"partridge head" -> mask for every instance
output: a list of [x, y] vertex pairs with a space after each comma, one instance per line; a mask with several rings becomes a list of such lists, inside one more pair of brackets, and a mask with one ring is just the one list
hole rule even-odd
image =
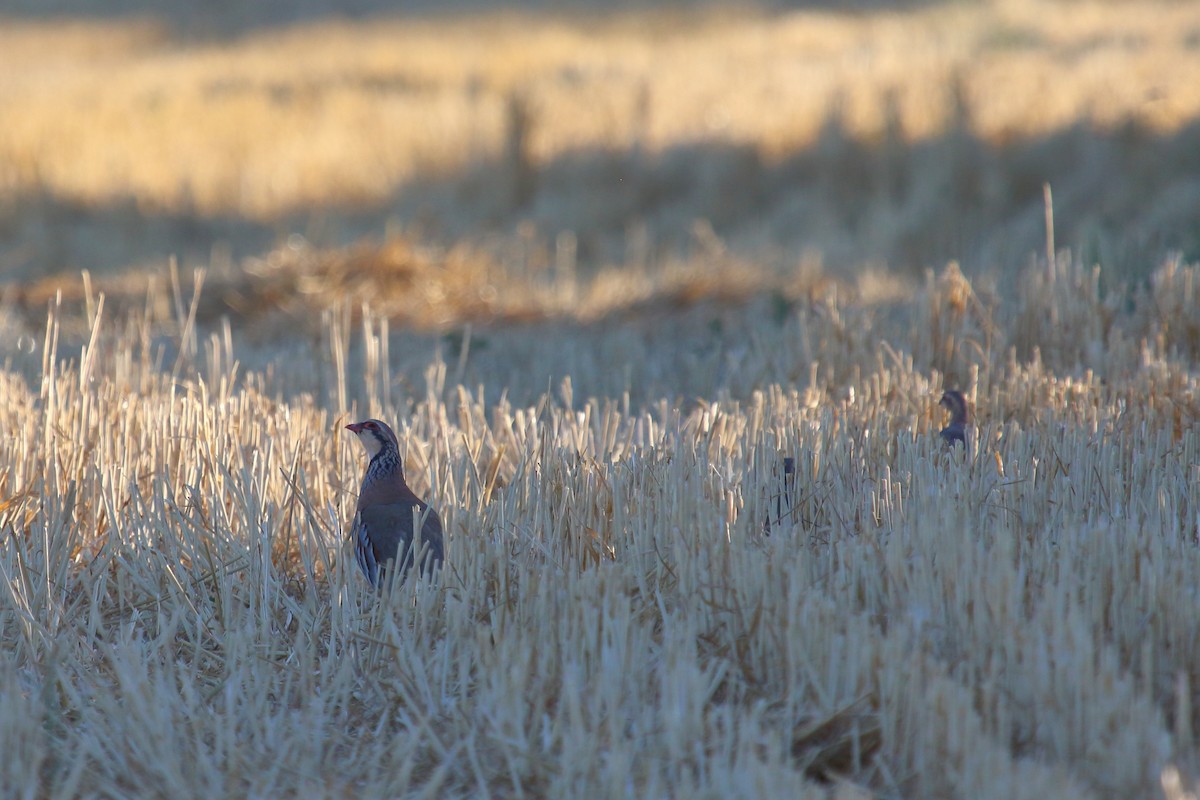
[[391, 428], [381, 420], [370, 419], [349, 425], [345, 428], [358, 436], [370, 459], [364, 475], [351, 530], [357, 561], [368, 581], [376, 588], [383, 588], [393, 571], [402, 579], [418, 559], [423, 573], [430, 574], [443, 561], [443, 529], [438, 513], [416, 496], [406, 483], [397, 439]]

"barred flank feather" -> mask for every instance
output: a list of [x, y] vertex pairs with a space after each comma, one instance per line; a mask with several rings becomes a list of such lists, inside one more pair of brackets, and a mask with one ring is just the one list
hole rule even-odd
[[363, 524], [357, 514], [353, 526], [356, 560], [363, 573], [372, 586], [378, 586], [379, 566], [375, 556], [374, 549], [371, 544], [367, 527]]

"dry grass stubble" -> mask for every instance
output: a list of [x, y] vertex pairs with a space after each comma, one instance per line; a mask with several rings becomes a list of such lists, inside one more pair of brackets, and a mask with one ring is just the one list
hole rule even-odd
[[[755, 308], [721, 318], [748, 335], [736, 369], [690, 406], [630, 393], [576, 394], [603, 381], [582, 368], [530, 403], [500, 395], [502, 354], [538, 338], [550, 370], [626, 328], [571, 329], [494, 331], [496, 350], [455, 367], [434, 354], [389, 357], [403, 342], [367, 313], [360, 333], [338, 314], [324, 322], [326, 350], [243, 374], [231, 334], [202, 339], [182, 297], [172, 321], [116, 316], [90, 301], [77, 338], [64, 311], [53, 311], [36, 355], [8, 354], [0, 442], [0, 624], [9, 646], [0, 661], [4, 785], [17, 793], [62, 796], [358, 795], [1155, 797], [1164, 766], [1194, 770], [1199, 613], [1192, 588], [1200, 568], [1197, 417], [1195, 268], [1168, 263], [1144, 292], [1078, 292], [1088, 275], [1065, 260], [1011, 306], [987, 299], [954, 270], [928, 282], [902, 314], [881, 314], [834, 297], [797, 304], [778, 324]], [[436, 584], [414, 583], [378, 604], [355, 572], [342, 536], [363, 464], [339, 425], [366, 412], [397, 421], [412, 484], [433, 497], [447, 523], [449, 568]], [[962, 458], [938, 450], [936, 392], [947, 371], [974, 397], [980, 422], [976, 443]], [[647, 339], [641, 361], [669, 385], [687, 385], [690, 365], [668, 343]], [[798, 459], [793, 512], [765, 536], [762, 522], [776, 512], [780, 455]], [[1050, 314], [1060, 334], [1030, 351], [1021, 329]], [[812, 364], [808, 377], [781, 384], [776, 358]]]

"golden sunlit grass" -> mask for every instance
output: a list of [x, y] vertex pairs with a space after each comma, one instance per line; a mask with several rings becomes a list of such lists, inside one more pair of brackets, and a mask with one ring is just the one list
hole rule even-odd
[[39, 24], [8, 22], [0, 34], [0, 105], [18, 109], [0, 130], [0, 188], [45, 190], [58, 197], [100, 203], [133, 196], [148, 207], [269, 217], [297, 207], [383, 200], [413, 178], [505, 155], [511, 98], [520, 97], [535, 116], [525, 153], [538, 165], [582, 148], [638, 148], [649, 152], [701, 140], [751, 145], [768, 159], [813, 145], [832, 106], [838, 108], [849, 136], [881, 141], [894, 128], [909, 141], [940, 135], [956, 123], [946, 87], [957, 84], [971, 112], [970, 131], [991, 144], [1048, 134], [1087, 119], [1105, 127], [1137, 120], [1155, 132], [1172, 132], [1200, 114], [1200, 28], [1193, 3], [1001, 2], [961, 4], [866, 16], [813, 11], [784, 14], [752, 10], [630, 13], [615, 19], [511, 12], [351, 23], [321, 22], [214, 43], [179, 44], [152, 23]]
[[[820, 189], [785, 216], [762, 224], [803, 229], [820, 248], [851, 245], [821, 240], [823, 228], [842, 230], [877, 257], [876, 238], [889, 261], [962, 254], [917, 246], [948, 232], [929, 230], [930, 220], [962, 205], [1007, 215], [1036, 196], [1055, 164], [1070, 162], [1078, 172], [1059, 189], [1064, 202], [1079, 204], [1080, 239], [1128, 206], [1097, 201], [1099, 173], [1125, 163], [1103, 187], [1108, 194], [1165, 191], [1165, 186], [1137, 184], [1154, 153], [1138, 155], [1154, 138], [1175, 136], [1200, 114], [1200, 29], [1195, 2], [1054, 2], [1013, 0], [932, 6], [897, 12], [653, 11], [604, 16], [499, 12], [302, 24], [215, 41], [180, 41], [155, 22], [39, 24], [8, 19], [0, 33], [0, 189], [11, 203], [29, 206], [29, 196], [106, 209], [128, 205], [140, 215], [231, 215], [269, 223], [288, 213], [370, 206], [384, 219], [397, 194], [414, 192], [420, 206], [422, 182], [491, 169], [457, 190], [483, 221], [533, 196], [551, 237], [560, 229], [621, 231], [627, 205], [671, 198], [693, 217], [729, 216], [712, 198], [725, 195], [731, 208], [754, 203], [752, 181], [716, 154], [690, 164], [704, 179], [679, 191], [671, 153], [694, 145], [734, 149], [749, 168], [768, 169], [810, 150], [834, 172], [775, 179]], [[1171, 200], [1147, 196], [1141, 235], [1186, 235], [1179, 222], [1200, 207], [1193, 186], [1177, 181]], [[569, 173], [580, 154], [633, 154], [625, 189], [607, 186], [613, 166]], [[853, 219], [823, 218], [824, 204], [849, 191], [857, 199]], [[572, 199], [564, 183], [594, 185], [597, 197]], [[855, 148], [879, 148], [876, 167]], [[931, 161], [919, 151], [922, 142], [935, 143]], [[861, 173], [878, 168], [883, 185]], [[898, 190], [900, 208], [883, 201]]]
[[[791, 300], [774, 316], [769, 301], [696, 304], [649, 325], [540, 323], [483, 330], [453, 346], [386, 332], [374, 312], [326, 314], [312, 346], [274, 352], [265, 370], [238, 363], [261, 356], [228, 330], [209, 336], [194, 326], [192, 287], [129, 315], [88, 294], [77, 318], [54, 308], [38, 343], [9, 350], [0, 403], [0, 571], [4, 784], [15, 792], [58, 796], [393, 795], [933, 797], [1178, 797], [1194, 773], [1200, 614], [1193, 593], [1200, 562], [1200, 387], [1186, 367], [1200, 350], [1196, 268], [1166, 263], [1147, 288], [1084, 292], [1090, 273], [1062, 259], [1019, 301], [998, 301], [951, 268], [890, 309], [826, 296]], [[411, 482], [436, 502], [448, 527], [447, 572], [379, 603], [359, 576], [342, 537], [363, 463], [341, 424], [370, 413], [398, 423]], [[969, 391], [979, 423], [969, 452], [951, 455], [939, 447], [937, 393], [950, 381]], [[782, 457], [796, 458], [795, 489], [780, 481]], [[681, 405], [659, 386], [699, 394]], [[1031, 348], [1028, 327], [1053, 321]]]

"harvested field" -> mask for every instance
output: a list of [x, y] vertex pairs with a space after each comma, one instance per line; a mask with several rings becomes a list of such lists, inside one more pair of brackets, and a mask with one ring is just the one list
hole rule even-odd
[[[0, 38], [0, 135], [0, 730], [0, 786], [9, 797], [430, 797], [1195, 798], [1200, 772], [1200, 273], [1195, 226], [1200, 5], [1044, 2], [917, 4], [899, 9], [653, 9], [616, 15], [504, 13], [273, 22], [246, 11], [226, 28], [196, 12], [89, 19], [65, 0], [56, 20], [15, 9]], [[365, 458], [343, 425], [371, 415], [395, 424], [410, 484], [439, 510], [447, 531], [445, 571], [379, 598], [367, 588], [346, 538]], [[940, 440], [943, 389], [962, 388], [974, 408], [970, 446], [949, 451]]]

